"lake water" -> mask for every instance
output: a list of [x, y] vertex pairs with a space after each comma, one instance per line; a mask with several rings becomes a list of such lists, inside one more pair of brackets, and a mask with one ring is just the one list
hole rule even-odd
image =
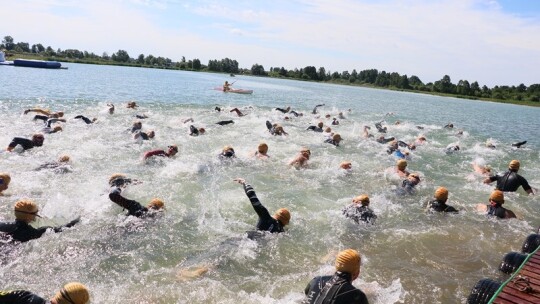
[[[19, 198], [32, 198], [40, 207], [42, 217], [35, 226], [62, 224], [80, 214], [82, 223], [60, 234], [51, 234], [15, 247], [3, 244], [0, 263], [1, 289], [23, 288], [48, 297], [67, 281], [80, 281], [90, 288], [93, 303], [300, 303], [306, 285], [315, 275], [332, 274], [335, 252], [351, 247], [361, 252], [363, 263], [360, 278], [353, 283], [367, 294], [370, 303], [464, 303], [476, 281], [483, 278], [505, 279], [496, 269], [505, 253], [520, 250], [524, 238], [540, 226], [539, 198], [520, 191], [507, 195], [505, 206], [522, 218], [506, 221], [490, 219], [474, 211], [476, 203], [486, 203], [494, 185], [483, 185], [482, 177], [472, 172], [471, 161], [483, 161], [499, 172], [504, 171], [512, 158], [521, 160], [521, 173], [535, 189], [540, 187], [540, 108], [535, 108], [372, 89], [285, 80], [165, 70], [67, 64], [69, 70], [48, 70], [0, 66], [0, 147], [6, 147], [14, 136], [28, 137], [43, 126], [22, 112], [29, 107], [39, 107], [67, 113], [63, 132], [47, 135], [43, 147], [20, 153], [0, 152], [0, 170], [12, 175], [11, 186], [0, 199], [0, 221], [13, 220], [13, 205]], [[408, 171], [420, 173], [421, 181], [414, 196], [397, 196], [395, 190], [399, 180], [387, 172], [397, 160], [386, 153], [386, 146], [362, 137], [362, 126], [370, 125], [372, 135], [379, 136], [373, 124], [382, 121], [388, 128], [388, 135], [410, 143], [423, 134], [428, 140], [410, 155]], [[245, 237], [245, 231], [252, 230], [258, 220], [241, 186], [232, 180], [243, 176], [255, 189], [261, 202], [272, 212], [286, 206], [292, 213], [291, 223], [282, 235], [269, 235], [256, 242]], [[126, 188], [124, 195], [145, 204], [155, 196], [164, 199], [167, 211], [153, 219], [126, 218], [123, 211], [108, 199], [108, 177], [114, 173], [124, 173], [143, 182]], [[367, 193], [378, 219], [374, 226], [357, 225], [342, 215], [342, 210], [354, 196]], [[424, 205], [439, 185], [450, 189], [449, 204], [461, 210], [457, 215], [425, 214]], [[339, 148], [323, 142], [323, 134], [304, 130], [320, 121], [330, 125], [325, 113], [335, 118], [340, 111], [347, 117], [331, 128], [345, 138]], [[61, 153], [71, 155], [73, 172], [62, 175], [49, 170], [34, 171], [41, 164], [56, 160]], [[128, 131], [138, 113], [150, 116], [142, 121], [144, 130], [156, 130], [155, 140], [136, 142]], [[144, 151], [164, 148], [173, 143], [179, 146], [177, 157], [143, 162]], [[308, 168], [299, 171], [286, 165], [304, 145], [312, 151]], [[194, 280], [178, 280], [177, 273], [182, 269], [204, 265], [211, 271]], [[227, 94], [212, 89], [227, 80], [235, 81], [234, 87], [254, 90], [253, 95]], [[224, 145], [233, 145], [238, 159], [222, 164], [216, 157]], [[289, 135], [282, 137], [271, 136], [265, 126], [265, 120], [282, 124]], [[269, 144], [270, 160], [257, 160], [251, 156], [261, 141]], [[289, 106], [305, 116], [288, 119], [273, 108]], [[206, 136], [190, 137], [188, 118], [194, 118], [194, 126], [207, 128]], [[98, 119], [92, 126], [72, 118], [79, 114]], [[353, 171], [347, 174], [338, 168], [342, 160], [351, 160]], [[448, 156], [443, 151], [450, 144], [459, 144], [461, 151]], [[314, 105], [324, 103], [320, 118], [310, 113]], [[240, 118], [228, 111], [236, 106], [249, 115]], [[141, 106], [136, 110], [125, 108], [126, 102], [134, 100]], [[526, 146], [513, 150], [511, 143], [528, 139]], [[234, 125], [218, 126], [216, 121], [234, 119]], [[116, 104], [114, 116], [107, 113], [107, 102]], [[496, 150], [485, 147], [486, 140], [496, 145]], [[451, 121], [455, 129], [442, 128]], [[213, 111], [219, 105], [224, 111]]]

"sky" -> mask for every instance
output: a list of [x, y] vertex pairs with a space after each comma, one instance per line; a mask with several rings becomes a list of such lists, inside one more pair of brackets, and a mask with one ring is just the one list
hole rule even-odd
[[256, 0], [200, 1], [173, 0], [0, 0], [0, 39], [9, 35], [17, 42], [39, 43], [58, 49], [76, 49], [102, 55], [105, 51], [110, 55], [123, 49], [134, 59], [140, 54], [167, 57], [174, 61], [198, 59], [205, 65], [210, 60], [228, 58], [237, 60], [241, 68], [251, 68], [253, 64], [262, 64], [267, 71], [272, 67], [283, 67], [288, 70], [309, 66], [322, 67], [332, 72], [372, 69], [418, 77], [425, 83], [437, 81], [447, 74], [456, 85], [460, 80], [477, 81], [482, 86], [533, 84], [540, 84], [540, 1], [532, 0], [279, 0], [266, 1]]

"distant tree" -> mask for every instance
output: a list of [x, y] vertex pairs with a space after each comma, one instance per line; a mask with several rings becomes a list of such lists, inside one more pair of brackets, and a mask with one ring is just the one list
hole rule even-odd
[[332, 80], [340, 79], [341, 75], [337, 72], [333, 72], [331, 76]]
[[20, 42], [16, 44], [16, 48], [17, 47], [19, 48], [19, 52], [27, 52], [27, 53], [31, 52], [31, 51], [29, 43], [25, 42]]
[[444, 75], [442, 79], [434, 83], [434, 87], [433, 87], [436, 92], [447, 93], [451, 94], [455, 92], [455, 87], [451, 82], [450, 76], [446, 75]]
[[477, 81], [473, 81], [475, 82], [471, 83], [470, 89], [471, 89], [470, 95], [473, 96], [478, 96], [480, 92], [480, 87]]
[[139, 64], [144, 64], [145, 62], [145, 58], [144, 54], [140, 54], [137, 59], [136, 62]]
[[101, 57], [103, 58], [101, 59], [108, 60], [110, 59], [110, 57], [107, 52], [103, 52]]
[[44, 46], [42, 44], [38, 43], [39, 44], [33, 44], [31, 48], [31, 52], [34, 53], [38, 54], [44, 52], [45, 50]]
[[303, 75], [304, 73], [307, 77], [307, 79], [313, 80], [317, 80], [319, 79], [316, 68], [313, 66], [306, 66], [303, 70]]
[[318, 77], [319, 79], [325, 81], [323, 80], [327, 80], [326, 72], [324, 67], [319, 67], [318, 73]]
[[15, 45], [14, 43], [14, 39], [10, 36], [5, 36], [2, 42], [3, 47], [7, 50], [9, 51], [14, 49]]
[[193, 69], [197, 71], [201, 69], [201, 63], [199, 59], [194, 59], [193, 62]]
[[251, 69], [252, 76], [253, 75], [262, 76], [266, 75], [266, 73], [263, 66], [258, 64], [254, 64]]
[[145, 58], [145, 64], [148, 65], [152, 65], [153, 63], [154, 56], [150, 54]]
[[460, 80], [457, 85], [456, 88], [456, 93], [460, 95], [466, 95], [466, 96], [470, 95], [470, 92], [471, 90], [469, 82], [466, 80]]
[[119, 50], [115, 53], [113, 53], [113, 55], [111, 57], [112, 60], [118, 62], [122, 62], [126, 63], [130, 61], [130, 57], [127, 51], [123, 50]]
[[408, 80], [409, 84], [410, 85], [414, 87], [421, 86], [423, 86], [424, 85], [421, 80], [417, 76], [413, 75], [411, 76], [410, 76]]
[[522, 82], [517, 88], [517, 92], [522, 93], [526, 92], [527, 88]]
[[390, 83], [389, 76], [385, 71], [381, 71], [376, 78], [375, 82], [373, 83], [377, 86], [383, 87], [387, 87]]

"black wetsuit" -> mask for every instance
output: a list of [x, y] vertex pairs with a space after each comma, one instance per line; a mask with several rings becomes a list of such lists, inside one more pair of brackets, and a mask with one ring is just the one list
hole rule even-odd
[[496, 189], [507, 192], [515, 192], [521, 185], [525, 191], [530, 191], [531, 188], [526, 179], [520, 175], [516, 171], [508, 170], [501, 175], [489, 176], [490, 182], [497, 181]]
[[375, 126], [380, 133], [386, 133], [387, 129], [386, 127], [382, 127], [382, 124], [380, 123], [376, 123]]
[[406, 143], [400, 140], [397, 142], [397, 143], [399, 147], [403, 147], [410, 148], [410, 146]]
[[288, 113], [290, 109], [275, 108], [275, 110], [277, 110], [283, 113]]
[[32, 149], [33, 147], [37, 146], [41, 146], [41, 144], [38, 144], [33, 141], [29, 139], [19, 137], [15, 137], [11, 142], [9, 145], [10, 148], [14, 148], [18, 145], [21, 145], [24, 150]]
[[225, 125], [234, 123], [234, 121], [232, 120], [228, 120], [224, 121], [220, 121], [215, 124], [221, 125]]
[[415, 188], [416, 184], [415, 184], [408, 179], [406, 179], [402, 181], [401, 187], [398, 188], [398, 194], [414, 194], [416, 193], [416, 189]]
[[301, 114], [296, 112], [297, 111], [292, 110], [294, 111], [290, 111], [290, 113], [294, 115], [296, 117], [301, 116]]
[[43, 115], [35, 115], [33, 119], [34, 120], [43, 120], [45, 123], [49, 118], [49, 116]]
[[199, 134], [199, 130], [195, 127], [192, 125], [190, 125], [190, 135], [193, 136], [198, 136]]
[[320, 107], [324, 106], [326, 104], [318, 104], [320, 105], [316, 105], [313, 110], [312, 113], [313, 114], [317, 114], [317, 108]]
[[384, 144], [392, 141], [396, 139], [394, 137], [386, 138], [382, 137], [384, 138], [378, 138], [376, 141], [379, 143]]
[[500, 205], [496, 205], [495, 207], [490, 204], [487, 205], [487, 215], [491, 216], [495, 216], [499, 218], [504, 219], [506, 216], [506, 209]]
[[345, 207], [342, 212], [347, 218], [354, 220], [358, 225], [360, 222], [364, 222], [374, 224], [377, 217], [374, 213], [370, 208], [366, 206], [362, 206], [358, 204], [353, 203]]
[[148, 140], [150, 139], [147, 133], [140, 131], [136, 133], [135, 136], [136, 139], [140, 137], [143, 140]]
[[92, 120], [82, 115], [79, 115], [74, 117], [76, 119], [81, 119], [87, 124], [92, 124], [93, 122]]
[[523, 145], [527, 143], [527, 141], [523, 141], [521, 142], [514, 143], [513, 142], [512, 147], [516, 147], [519, 148]]
[[259, 218], [256, 228], [261, 231], [266, 231], [274, 233], [284, 232], [283, 226], [279, 221], [272, 217], [266, 207], [264, 207], [258, 199], [254, 190], [250, 184], [244, 184], [244, 188], [245, 192], [251, 203], [256, 213], [258, 214]]
[[65, 162], [60, 162], [54, 161], [56, 162], [51, 162], [45, 163], [35, 169], [35, 171], [37, 171], [47, 169], [54, 170], [55, 173], [67, 173], [72, 171], [72, 168]]
[[318, 127], [319, 126], [310, 126], [305, 130], [311, 130], [317, 132], [323, 132], [323, 129]]
[[136, 114], [135, 117], [139, 119], [144, 119], [148, 118], [148, 116], [144, 114], [140, 115], [142, 114]]
[[24, 221], [18, 220], [14, 222], [0, 222], [0, 232], [3, 232], [12, 237], [14, 241], [24, 242], [41, 237], [48, 229], [52, 229], [56, 233], [61, 232], [64, 228], [68, 228], [73, 226], [80, 221], [76, 219], [62, 226], [56, 227], [45, 227], [35, 228], [30, 225]]
[[109, 195], [110, 200], [120, 206], [128, 210], [128, 215], [139, 217], [145, 216], [148, 212], [148, 208], [145, 207], [136, 201], [127, 199], [121, 196], [121, 188], [117, 187], [113, 187], [110, 192]]
[[438, 212], [458, 212], [458, 210], [453, 207], [448, 205], [447, 206], [445, 202], [436, 201], [438, 200], [434, 199], [428, 202], [428, 206], [429, 210], [432, 210]]
[[357, 304], [367, 304], [369, 303], [365, 294], [351, 284], [351, 273], [336, 272], [333, 276], [318, 276], [311, 280], [305, 289], [305, 293], [307, 297], [301, 304], [348, 304], [352, 303]]
[[447, 147], [445, 151], [446, 154], [451, 154], [460, 150], [460, 147], [458, 146], [449, 146], [451, 147]]
[[23, 290], [14, 290], [10, 291], [0, 291], [0, 304], [50, 304], [50, 302], [36, 295], [29, 291]]
[[335, 141], [331, 138], [326, 139], [324, 142], [327, 143], [329, 143], [335, 146], [339, 146], [339, 142]]

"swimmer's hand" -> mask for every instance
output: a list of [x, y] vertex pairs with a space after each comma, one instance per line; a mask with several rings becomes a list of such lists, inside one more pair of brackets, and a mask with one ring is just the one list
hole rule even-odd
[[241, 178], [236, 178], [232, 181], [238, 182], [240, 184], [245, 185], [246, 182], [245, 179]]
[[64, 226], [67, 228], [69, 228], [80, 222], [80, 216], [75, 219], [71, 221]]
[[30, 111], [30, 109], [28, 109], [24, 111], [24, 113], [25, 115], [29, 113]]

